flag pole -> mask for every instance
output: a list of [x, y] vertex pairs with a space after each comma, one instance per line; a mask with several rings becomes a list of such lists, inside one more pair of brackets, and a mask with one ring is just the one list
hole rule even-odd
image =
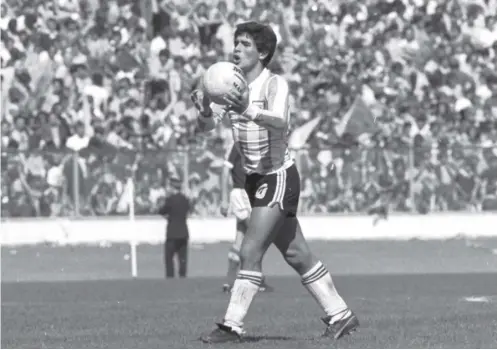
[[[134, 195], [135, 191], [134, 186], [133, 176], [129, 176], [127, 182], [128, 191], [129, 199], [128, 197], [129, 208], [129, 219], [131, 227], [134, 228], [135, 224], [135, 214]], [[130, 241], [130, 250], [131, 272], [131, 276], [136, 279], [137, 275], [137, 244], [135, 236], [136, 230], [132, 229], [133, 235]]]

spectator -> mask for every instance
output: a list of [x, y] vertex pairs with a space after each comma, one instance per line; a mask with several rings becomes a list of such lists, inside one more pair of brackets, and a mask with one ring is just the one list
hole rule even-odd
[[85, 130], [85, 126], [82, 121], [78, 121], [75, 125], [75, 133], [67, 139], [66, 143], [66, 147], [71, 150], [77, 152], [81, 151], [83, 149], [88, 147], [90, 139]]
[[222, 41], [224, 57], [226, 60], [230, 56], [233, 51], [234, 47], [233, 42], [233, 36], [235, 31], [238, 18], [237, 14], [233, 12], [230, 12], [227, 17], [222, 19], [222, 23], [221, 24], [216, 32], [215, 39]]
[[16, 143], [18, 151], [29, 151], [29, 140], [30, 136], [27, 129], [26, 123], [26, 119], [22, 116], [18, 116], [15, 120], [14, 128], [11, 133], [12, 140]]
[[[313, 125], [296, 156], [303, 178], [302, 210], [313, 212], [366, 210], [387, 205], [392, 209], [426, 212], [436, 210], [487, 210], [495, 206], [493, 181], [497, 142], [497, 18], [494, 13], [495, 1], [485, 2], [373, 0], [358, 4], [340, 2], [283, 0], [279, 2], [246, 0], [206, 0], [189, 7], [185, 1], [160, 1], [149, 8], [129, 0], [105, 2], [69, 0], [39, 3], [34, 11], [26, 0], [1, 4], [1, 85], [2, 151], [10, 166], [2, 168], [2, 183], [9, 183], [1, 208], [11, 215], [64, 215], [73, 210], [87, 213], [117, 215], [117, 208], [124, 186], [110, 186], [108, 180], [123, 182], [135, 159], [128, 154], [143, 154], [137, 167], [148, 175], [137, 175], [141, 213], [153, 212], [158, 201], [150, 183], [160, 183], [173, 174], [184, 175], [191, 190], [200, 196], [195, 213], [208, 215], [219, 204], [217, 160], [232, 143], [230, 132], [221, 128], [209, 136], [194, 135], [195, 113], [188, 96], [192, 88], [197, 86], [205, 69], [217, 60], [230, 58], [235, 24], [253, 18], [269, 22], [279, 34], [279, 48], [270, 67], [286, 76], [290, 83], [292, 124], [290, 132]], [[368, 138], [344, 133], [337, 127], [344, 115], [368, 116], [376, 120], [377, 133]], [[18, 152], [42, 152], [45, 170], [33, 175], [26, 162], [17, 162]], [[65, 152], [79, 149], [80, 168], [70, 168], [68, 157], [57, 163], [52, 159], [54, 150]], [[61, 191], [56, 170], [62, 165], [63, 186], [74, 187], [74, 171], [81, 175], [80, 190]], [[95, 188], [107, 194], [99, 200]], [[72, 199], [73, 194], [81, 195], [81, 203]], [[68, 202], [62, 194], [71, 194]], [[159, 167], [164, 171], [153, 176]]]

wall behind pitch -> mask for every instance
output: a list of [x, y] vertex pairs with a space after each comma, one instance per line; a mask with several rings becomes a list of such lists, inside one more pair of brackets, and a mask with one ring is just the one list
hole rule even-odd
[[[497, 213], [441, 213], [426, 215], [394, 215], [373, 225], [373, 217], [358, 215], [315, 216], [301, 217], [300, 221], [305, 236], [312, 240], [370, 240], [381, 239], [406, 240], [415, 238], [422, 239], [445, 239], [463, 235], [470, 237], [497, 237]], [[131, 221], [126, 218], [98, 218], [71, 220], [65, 219], [31, 219], [9, 220], [1, 222], [1, 239], [4, 246], [45, 243], [64, 244], [99, 244], [105, 242], [126, 242], [134, 240], [138, 243], [161, 243], [165, 237], [166, 220], [156, 217], [146, 217]], [[191, 218], [189, 224], [191, 241], [195, 243], [210, 243], [233, 240], [235, 233], [235, 220], [231, 218]]]

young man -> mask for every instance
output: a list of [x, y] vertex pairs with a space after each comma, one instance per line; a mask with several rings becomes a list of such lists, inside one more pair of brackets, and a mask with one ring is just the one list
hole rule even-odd
[[234, 61], [245, 74], [250, 87], [241, 93], [234, 90], [225, 96], [225, 106], [213, 105], [201, 91], [194, 91], [192, 99], [199, 110], [198, 127], [204, 131], [212, 130], [226, 115], [230, 120], [235, 142], [241, 155], [246, 176], [245, 186], [252, 208], [247, 230], [240, 249], [240, 270], [234, 283], [228, 308], [222, 322], [217, 324], [217, 328], [209, 334], [201, 337], [202, 342], [215, 343], [238, 341], [244, 336], [243, 321], [263, 279], [261, 268], [262, 259], [270, 244], [274, 243], [290, 266], [301, 276], [303, 284], [318, 302], [326, 314], [324, 320], [327, 326], [325, 335], [337, 339], [355, 330], [360, 323], [335, 289], [331, 276], [324, 265], [311, 253], [296, 217], [300, 191], [300, 180], [298, 171], [287, 150], [288, 106], [289, 89], [287, 82], [280, 76], [273, 74], [266, 68], [276, 49], [277, 40], [274, 31], [268, 26], [253, 22], [237, 25], [234, 40]]
[[[232, 181], [232, 189], [229, 198], [229, 206], [222, 209], [224, 216], [231, 212], [236, 218], [236, 236], [232, 246], [228, 254], [228, 265], [227, 280], [223, 287], [223, 292], [227, 293], [231, 292], [233, 282], [235, 281], [239, 268], [240, 258], [239, 253], [243, 238], [246, 232], [251, 211], [251, 206], [250, 201], [245, 190], [245, 174], [243, 167], [241, 155], [234, 144], [225, 163], [225, 169], [229, 170], [229, 177], [227, 173], [223, 176], [224, 180], [224, 188], [228, 190], [228, 178], [231, 177]], [[271, 292], [274, 289], [268, 285], [263, 280], [263, 284], [260, 286], [259, 291]]]

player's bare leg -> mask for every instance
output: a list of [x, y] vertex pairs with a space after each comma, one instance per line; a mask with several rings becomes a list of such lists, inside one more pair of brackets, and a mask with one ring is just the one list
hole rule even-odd
[[236, 222], [237, 230], [235, 240], [228, 254], [228, 264], [227, 281], [223, 286], [223, 290], [225, 293], [229, 293], [236, 278], [239, 269], [240, 261], [240, 249], [246, 228], [247, 222], [237, 219], [237, 224]]
[[282, 254], [285, 260], [301, 277], [302, 283], [319, 304], [327, 316], [322, 319], [328, 325], [324, 335], [337, 339], [356, 330], [359, 324], [357, 318], [354, 314], [348, 307], [336, 289], [331, 276], [324, 265], [312, 254], [304, 237], [299, 223], [297, 217], [287, 217], [280, 229], [279, 233], [275, 239], [274, 243]]
[[[223, 292], [227, 293], [231, 292], [232, 286], [237, 276], [240, 264], [240, 250], [243, 238], [248, 228], [251, 210], [250, 202], [245, 189], [235, 188], [230, 192], [230, 205], [223, 210], [225, 217], [230, 210], [236, 218], [236, 238], [228, 254], [228, 266], [227, 279], [223, 286]], [[269, 286], [264, 281], [260, 288], [260, 291], [270, 292], [274, 289]]]
[[280, 228], [284, 221], [284, 217], [277, 205], [272, 207], [256, 207], [252, 209], [248, 230], [244, 236], [240, 250], [240, 270], [233, 286], [230, 301], [223, 322], [218, 324], [218, 328], [208, 335], [201, 338], [202, 341], [212, 343], [219, 343], [239, 340], [244, 333], [243, 328], [243, 321], [254, 298], [263, 282], [262, 267], [262, 260], [264, 255], [278, 233]]
[[[230, 293], [234, 282], [236, 279], [239, 270], [240, 264], [240, 249], [242, 242], [244, 236], [248, 225], [248, 220], [237, 220], [237, 231], [235, 240], [228, 254], [228, 264], [227, 281], [223, 285], [223, 293]], [[265, 292], [273, 292], [274, 288], [266, 283], [265, 279], [264, 279], [258, 291]]]

